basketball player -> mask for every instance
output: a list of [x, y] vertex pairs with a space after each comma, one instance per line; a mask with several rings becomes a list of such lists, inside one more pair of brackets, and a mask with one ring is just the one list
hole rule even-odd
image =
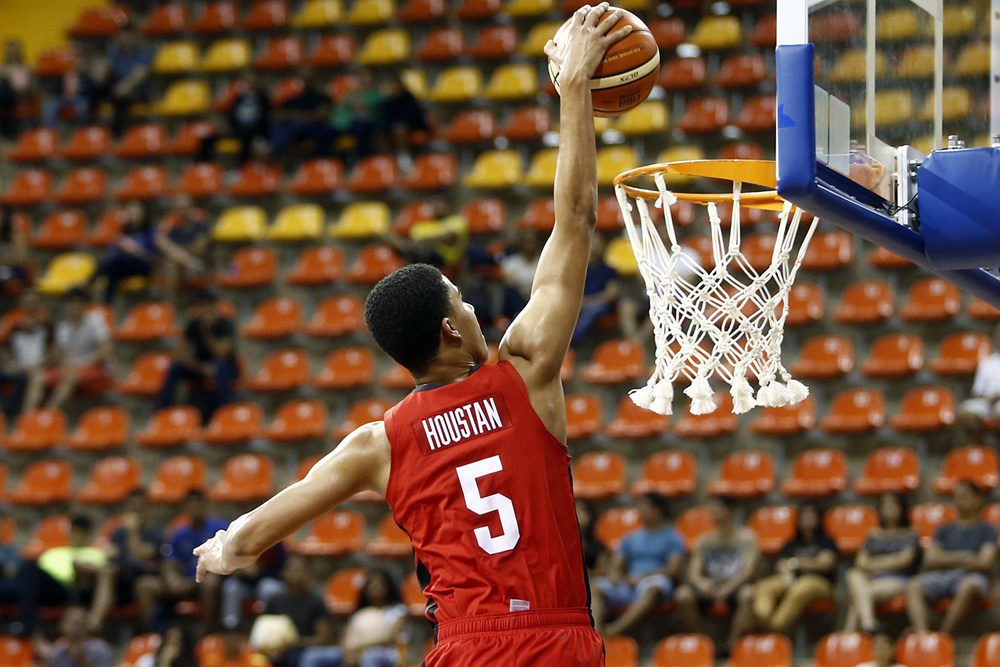
[[560, 371], [580, 310], [596, 206], [596, 153], [589, 81], [608, 47], [631, 32], [629, 27], [610, 32], [620, 13], [599, 21], [609, 4], [577, 10], [560, 44], [548, 43], [545, 53], [561, 63], [560, 151], [555, 182], [555, 227], [540, 256], [528, 304], [510, 326], [499, 347], [499, 365], [483, 365], [489, 353], [474, 312], [454, 285], [428, 264], [408, 265], [380, 281], [366, 299], [365, 318], [377, 345], [410, 371], [418, 387], [379, 421], [360, 426], [298, 482], [239, 519], [197, 549], [199, 579], [207, 572], [227, 574], [253, 563], [264, 550], [366, 488], [385, 494], [396, 521], [411, 538], [429, 618], [435, 625], [436, 646], [426, 659], [426, 667], [596, 667], [604, 664], [603, 644], [593, 627], [573, 497]]

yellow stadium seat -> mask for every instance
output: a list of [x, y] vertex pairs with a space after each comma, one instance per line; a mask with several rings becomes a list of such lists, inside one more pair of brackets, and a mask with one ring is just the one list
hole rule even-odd
[[621, 236], [613, 239], [608, 243], [605, 250], [604, 261], [622, 275], [634, 275], [638, 274], [638, 267], [636, 259], [630, 243], [627, 237]]
[[637, 107], [621, 115], [615, 125], [615, 129], [629, 136], [657, 133], [667, 131], [669, 116], [666, 105], [663, 101], [655, 100], [648, 100]]
[[[972, 98], [968, 89], [960, 86], [948, 86], [943, 89], [942, 102], [942, 117], [944, 121], [967, 119], [972, 114]], [[923, 105], [918, 114], [919, 119], [925, 121], [932, 121], [934, 116], [933, 99], [933, 91], [927, 96]]]
[[395, 14], [395, 8], [392, 0], [356, 0], [354, 4], [347, 14], [346, 19], [347, 23], [351, 25], [371, 25], [384, 23], [390, 20]]
[[[685, 144], [668, 147], [659, 153], [656, 159], [657, 163], [671, 162], [704, 159], [705, 155], [701, 147], [695, 145]], [[691, 176], [676, 174], [666, 174], [664, 177], [665, 183], [669, 186], [674, 187], [689, 184], [697, 179]]]
[[[863, 82], [866, 78], [866, 58], [865, 49], [859, 48], [845, 51], [838, 56], [830, 75], [831, 80], [838, 83]], [[876, 76], [883, 77], [887, 68], [887, 59], [884, 53], [876, 50]]]
[[200, 80], [184, 80], [172, 83], [168, 88], [163, 98], [156, 106], [156, 113], [169, 116], [178, 116], [202, 114], [209, 110], [210, 100], [210, 93], [208, 83]]
[[299, 11], [292, 19], [292, 26], [296, 28], [319, 28], [332, 27], [343, 19], [343, 9], [340, 0], [307, 0]]
[[330, 226], [329, 234], [335, 238], [348, 239], [360, 239], [383, 235], [389, 230], [390, 222], [390, 213], [388, 205], [381, 202], [370, 201], [354, 202], [346, 207], [337, 222]]
[[640, 12], [650, 10], [650, 0], [617, 0], [615, 7], [627, 10], [633, 12]]
[[969, 44], [962, 49], [957, 57], [953, 72], [956, 76], [971, 77], [988, 75], [990, 71], [990, 48], [988, 42], [978, 41]]
[[537, 69], [532, 65], [522, 64], [507, 64], [498, 68], [492, 76], [486, 90], [486, 98], [493, 100], [514, 100], [534, 96], [538, 91]]
[[714, 50], [734, 48], [742, 44], [742, 37], [739, 21], [735, 16], [729, 15], [722, 16], [707, 16], [700, 20], [689, 40], [703, 50]]
[[544, 49], [545, 45], [555, 34], [561, 25], [561, 22], [546, 22], [535, 24], [530, 30], [527, 36], [520, 47], [520, 53], [527, 56], [536, 57], [540, 57], [544, 55]]
[[477, 68], [470, 66], [453, 66], [440, 73], [429, 96], [433, 102], [462, 102], [481, 95], [482, 91], [482, 74]]
[[241, 39], [226, 39], [217, 41], [210, 45], [202, 60], [201, 69], [207, 72], [225, 72], [245, 68], [249, 66], [251, 59], [251, 48], [248, 41]]
[[92, 255], [85, 253], [74, 252], [61, 254], [53, 258], [49, 263], [44, 274], [38, 282], [37, 287], [40, 292], [48, 294], [60, 294], [71, 288], [82, 285], [88, 281], [95, 271], [96, 261]]
[[914, 139], [910, 141], [910, 145], [917, 150], [926, 155], [929, 155], [931, 151], [937, 148], [934, 144], [934, 135], [926, 135]]
[[410, 41], [408, 33], [399, 29], [391, 28], [376, 31], [370, 34], [364, 43], [360, 52], [357, 56], [357, 63], [364, 65], [385, 65], [399, 63], [410, 57]]
[[162, 74], [171, 74], [194, 70], [198, 67], [199, 57], [198, 48], [193, 42], [185, 41], [167, 43], [160, 47], [155, 56], [152, 68], [155, 73]]
[[266, 224], [266, 214], [262, 208], [255, 206], [241, 206], [230, 208], [224, 211], [216, 223], [212, 231], [213, 240], [221, 242], [246, 242], [260, 239], [264, 236]]
[[274, 241], [293, 242], [320, 238], [324, 223], [324, 215], [323, 210], [319, 205], [311, 204], [296, 205], [288, 206], [280, 211], [276, 219], [267, 230], [267, 238]]
[[547, 188], [551, 188], [554, 183], [557, 159], [558, 155], [558, 149], [554, 148], [547, 148], [539, 151], [532, 159], [524, 179], [524, 183], [530, 187]]
[[403, 83], [412, 94], [419, 99], [426, 99], [428, 96], [428, 89], [427, 76], [425, 71], [421, 69], [406, 69], [399, 72], [400, 77]]
[[604, 116], [594, 116], [594, 126], [595, 132], [599, 134], [612, 129], [613, 123], [612, 118]]
[[[883, 91], [876, 93], [875, 107], [876, 119], [876, 124], [882, 126], [897, 124], [909, 120], [913, 115], [913, 108], [911, 95], [909, 90], [897, 89], [895, 90]], [[852, 120], [856, 126], [863, 126], [865, 121], [865, 108], [861, 107], [852, 113]]]
[[[942, 31], [945, 38], [963, 37], [973, 33], [978, 19], [972, 3], [959, 5], [946, 4], [943, 11]], [[934, 22], [926, 19], [921, 26], [921, 32], [928, 37], [932, 37]]]
[[911, 47], [905, 51], [899, 59], [899, 64], [896, 71], [897, 77], [908, 79], [929, 79], [933, 77], [935, 60], [934, 49], [933, 45], [925, 45]]
[[472, 170], [465, 178], [465, 183], [468, 187], [488, 189], [499, 189], [511, 187], [519, 183], [522, 176], [522, 164], [519, 156], [515, 151], [507, 150], [493, 150], [482, 154], [477, 157]]
[[552, 11], [556, 8], [554, 0], [508, 0], [504, 12], [511, 16], [521, 18], [538, 16]]
[[618, 145], [620, 146], [607, 146], [600, 149], [597, 155], [598, 184], [602, 186], [608, 186], [612, 185], [614, 178], [620, 173], [629, 169], [639, 166], [639, 160], [635, 150], [630, 146]]
[[888, 10], [880, 13], [876, 22], [876, 39], [898, 41], [913, 39], [918, 34], [919, 20], [917, 10], [909, 8], [899, 8]]

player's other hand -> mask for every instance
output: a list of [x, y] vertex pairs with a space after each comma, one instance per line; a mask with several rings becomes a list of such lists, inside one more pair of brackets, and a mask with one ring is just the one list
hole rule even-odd
[[196, 581], [200, 583], [208, 572], [224, 575], [230, 574], [236, 570], [252, 565], [256, 562], [256, 558], [238, 558], [232, 555], [231, 550], [226, 550], [226, 541], [232, 533], [235, 526], [231, 525], [229, 530], [220, 530], [211, 538], [193, 550], [194, 555], [198, 557], [196, 576]]
[[622, 16], [621, 10], [616, 9], [601, 21], [601, 17], [610, 7], [609, 2], [603, 2], [593, 7], [586, 5], [577, 10], [546, 45], [544, 50], [546, 55], [559, 67], [559, 87], [578, 84], [586, 85], [602, 60], [608, 47], [620, 40], [632, 31], [630, 24], [614, 32], [610, 31]]

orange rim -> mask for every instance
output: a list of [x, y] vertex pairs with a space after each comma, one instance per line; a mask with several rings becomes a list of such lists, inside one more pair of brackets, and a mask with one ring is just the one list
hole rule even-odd
[[[775, 162], [770, 160], [710, 160], [706, 159], [671, 162], [645, 166], [625, 171], [614, 178], [614, 186], [619, 186], [632, 197], [654, 200], [661, 198], [659, 191], [629, 185], [626, 181], [642, 176], [651, 176], [657, 173], [663, 173], [742, 182], [768, 188], [762, 191], [741, 192], [740, 205], [756, 208], [781, 211], [785, 202], [776, 192]], [[733, 193], [688, 193], [671, 191], [679, 200], [702, 204], [730, 202], [734, 199]]]

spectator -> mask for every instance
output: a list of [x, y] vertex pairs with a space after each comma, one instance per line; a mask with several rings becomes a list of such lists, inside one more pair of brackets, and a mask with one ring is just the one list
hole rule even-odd
[[270, 134], [270, 123], [271, 105], [266, 91], [253, 69], [247, 68], [241, 74], [239, 91], [225, 112], [227, 131], [224, 135], [216, 131], [202, 139], [198, 160], [204, 162], [214, 160], [216, 142], [224, 136], [236, 139], [240, 146], [238, 156], [239, 164], [244, 165], [252, 159], [256, 142], [261, 141], [266, 142]]
[[920, 560], [920, 546], [918, 536], [910, 527], [906, 495], [887, 493], [881, 496], [879, 502], [880, 526], [869, 534], [857, 555], [854, 566], [846, 572], [846, 582], [850, 597], [845, 631], [873, 633], [878, 627], [875, 615], [875, 604], [905, 594], [907, 582], [915, 572]]
[[374, 85], [370, 72], [366, 69], [360, 71], [358, 75], [359, 85], [357, 89], [346, 93], [336, 103], [328, 120], [334, 136], [348, 136], [353, 138], [356, 157], [363, 158], [375, 153], [377, 136], [384, 123], [383, 117], [384, 101], [380, 90]]
[[135, 667], [198, 667], [193, 645], [190, 635], [178, 626], [172, 626], [163, 633], [160, 645], [156, 652], [142, 657], [135, 662]]
[[150, 517], [150, 506], [142, 489], [131, 493], [126, 502], [121, 524], [111, 535], [109, 555], [116, 571], [116, 600], [120, 605], [135, 601], [136, 584], [142, 576], [159, 574], [160, 568], [160, 545], [164, 542], [162, 528]]
[[210, 228], [205, 210], [193, 206], [190, 196], [181, 194], [174, 199], [174, 210], [157, 229], [155, 240], [157, 249], [163, 259], [160, 271], [163, 280], [166, 302], [177, 303], [177, 293], [182, 275], [193, 277], [204, 273], [209, 262], [210, 240]]
[[99, 289], [103, 286], [105, 304], [112, 304], [121, 281], [134, 276], [150, 277], [157, 257], [156, 234], [148, 209], [139, 202], [132, 202], [126, 205], [124, 227], [120, 235], [112, 243], [107, 250], [104, 258], [98, 265], [90, 281], [91, 287]]
[[[218, 597], [222, 579], [216, 575], [209, 573], [200, 585], [195, 582], [197, 560], [192, 550], [219, 531], [228, 528], [227, 520], [209, 515], [205, 495], [200, 491], [191, 491], [187, 496], [184, 509], [187, 520], [170, 536], [164, 550], [164, 560], [161, 573], [141, 576], [136, 584], [136, 596], [142, 622], [148, 627], [156, 622], [157, 603], [171, 603], [196, 597], [200, 603], [202, 623], [206, 632], [217, 622]], [[165, 608], [162, 616], [170, 616]]]
[[282, 575], [285, 566], [286, 554], [283, 544], [279, 542], [263, 553], [255, 565], [234, 572], [222, 582], [222, 626], [229, 629], [238, 628], [242, 624], [244, 603], [251, 597], [266, 604], [270, 599], [286, 590]]
[[36, 641], [36, 652], [42, 663], [48, 667], [112, 667], [114, 664], [112, 647], [104, 639], [90, 636], [92, 628], [88, 628], [85, 611], [77, 606], [67, 609], [60, 623], [61, 637], [52, 645]]
[[585, 566], [591, 579], [605, 575], [610, 564], [610, 554], [604, 545], [596, 536], [595, 530], [596, 522], [592, 508], [584, 500], [576, 499], [576, 513], [581, 535], [581, 540]]
[[982, 492], [971, 482], [961, 481], [954, 487], [954, 498], [959, 514], [958, 521], [946, 523], [938, 527], [925, 553], [923, 563], [925, 572], [911, 579], [907, 585], [907, 611], [914, 629], [919, 632], [929, 631], [927, 604], [946, 598], [953, 598], [941, 626], [941, 633], [953, 634], [975, 603], [987, 598], [992, 588], [991, 577], [997, 561], [997, 529], [979, 518], [982, 501]]
[[0, 296], [16, 294], [29, 284], [31, 276], [31, 265], [28, 250], [28, 238], [29, 224], [23, 216], [17, 215], [9, 208], [5, 206], [0, 206]]
[[93, 387], [110, 381], [114, 359], [109, 330], [104, 317], [100, 311], [88, 311], [89, 299], [86, 291], [81, 288], [74, 288], [65, 294], [66, 318], [56, 326], [54, 353], [51, 360], [54, 367], [48, 382], [56, 387], [48, 403], [49, 408], [60, 408], [79, 386]]
[[432, 203], [434, 211], [433, 219], [418, 221], [409, 228], [407, 238], [391, 232], [383, 236], [383, 240], [404, 257], [408, 263], [425, 263], [436, 267], [453, 277], [462, 264], [469, 236], [467, 222], [458, 214], [448, 215], [446, 206], [440, 200]]
[[388, 573], [382, 570], [371, 570], [362, 590], [357, 609], [348, 621], [340, 646], [314, 647], [305, 650], [297, 667], [395, 667], [401, 658], [398, 646], [404, 642], [403, 629], [406, 618], [406, 607], [402, 603], [397, 584]]
[[606, 604], [613, 609], [624, 609], [621, 615], [605, 627], [605, 634], [612, 636], [621, 634], [629, 629], [661, 603], [671, 598], [675, 583], [680, 576], [686, 551], [683, 540], [669, 522], [669, 506], [666, 498], [654, 493], [647, 493], [640, 497], [638, 507], [644, 526], [625, 537], [614, 554], [608, 577], [596, 578], [594, 595], [595, 621], [601, 625], [604, 615], [603, 610]]
[[382, 88], [382, 115], [385, 125], [389, 132], [393, 151], [405, 161], [409, 158], [410, 136], [412, 132], [430, 132], [431, 128], [425, 108], [404, 83], [397, 72], [392, 72]]
[[978, 363], [971, 390], [971, 397], [960, 404], [954, 425], [955, 445], [963, 445], [981, 442], [983, 420], [1000, 417], [1000, 323], [993, 330], [993, 351]]
[[269, 651], [261, 646], [257, 647], [270, 657], [276, 667], [298, 667], [302, 653], [310, 647], [322, 647], [330, 644], [334, 638], [331, 621], [322, 597], [311, 590], [313, 582], [306, 559], [300, 556], [295, 555], [288, 558], [282, 573], [282, 577], [286, 590], [272, 597], [266, 604], [264, 613], [268, 615], [287, 617], [294, 626], [297, 637], [294, 641], [279, 646], [274, 644]]
[[775, 574], [757, 583], [754, 588], [754, 613], [758, 622], [762, 623], [767, 629], [779, 632], [786, 632], [810, 605], [820, 600], [829, 599], [833, 597], [837, 563], [837, 553], [836, 546], [823, 530], [820, 510], [813, 504], [806, 504], [799, 509], [796, 534], [780, 552]]
[[294, 142], [309, 139], [314, 142], [313, 156], [325, 156], [329, 154], [330, 144], [333, 138], [333, 131], [329, 123], [331, 100], [323, 90], [321, 82], [311, 67], [300, 67], [300, 77], [303, 81], [303, 88], [298, 94], [284, 101], [273, 113], [274, 120], [271, 126], [271, 149], [276, 156], [282, 156]]
[[12, 387], [12, 395], [5, 410], [13, 415], [18, 414], [22, 408], [27, 411], [32, 411], [40, 405], [45, 386], [44, 365], [52, 352], [55, 337], [52, 322], [37, 293], [29, 290], [23, 293], [20, 300], [20, 307], [24, 316], [12, 326], [9, 336], [7, 358], [3, 377]]
[[135, 26], [130, 23], [121, 27], [109, 47], [107, 56], [110, 70], [110, 100], [113, 106], [112, 130], [116, 136], [120, 136], [125, 127], [128, 112], [133, 104], [147, 102], [150, 96], [149, 79], [153, 57], [152, 51], [142, 42]]
[[895, 661], [896, 649], [895, 642], [891, 636], [883, 631], [878, 631], [872, 638], [873, 661], [871, 661], [859, 664], [855, 667], [905, 667]]
[[211, 400], [197, 399], [191, 402], [200, 408], [203, 420], [206, 424], [215, 410], [233, 401], [235, 383], [238, 376], [238, 367], [235, 345], [235, 325], [231, 319], [218, 313], [216, 296], [210, 291], [204, 290], [196, 298], [190, 309], [191, 318], [185, 327], [179, 349], [168, 371], [158, 399], [157, 407], [161, 408], [176, 404], [178, 385], [182, 382], [197, 382], [210, 387], [213, 395]]
[[687, 583], [678, 588], [675, 595], [679, 611], [686, 625], [696, 631], [703, 632], [705, 612], [719, 614], [735, 610], [725, 646], [720, 646], [719, 652], [724, 655], [735, 642], [752, 627], [753, 621], [751, 582], [757, 570], [760, 555], [754, 533], [750, 529], [738, 525], [734, 519], [735, 502], [730, 498], [718, 497], [711, 500], [711, 511], [715, 527], [697, 541], [692, 551], [687, 571]]
[[7, 604], [18, 604], [20, 600], [18, 573], [23, 564], [20, 548], [14, 540], [12, 531], [10, 540], [4, 540], [3, 532], [7, 522], [12, 521], [6, 512], [0, 509], [0, 603]]
[[500, 261], [501, 276], [505, 286], [502, 311], [503, 317], [513, 320], [525, 306], [529, 297], [542, 245], [542, 240], [539, 234], [528, 228], [519, 231], [512, 246]]
[[27, 103], [33, 93], [35, 80], [33, 70], [26, 62], [23, 50], [23, 45], [20, 39], [11, 37], [4, 42], [4, 61], [0, 68], [0, 136], [8, 140], [15, 140], [20, 132], [18, 115], [23, 105]]
[[620, 284], [617, 271], [604, 262], [605, 243], [599, 235], [595, 235], [591, 244], [590, 257], [584, 287], [584, 295], [580, 314], [572, 340], [572, 345], [578, 345], [592, 328], [600, 317], [615, 313], [617, 300], [620, 293]]

